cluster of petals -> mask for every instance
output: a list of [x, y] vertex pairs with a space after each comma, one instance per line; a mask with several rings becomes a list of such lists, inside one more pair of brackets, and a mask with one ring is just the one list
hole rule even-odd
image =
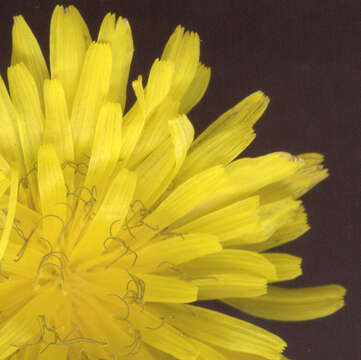
[[299, 289], [289, 289], [278, 284], [301, 275], [301, 259], [289, 254], [275, 252], [274, 248], [297, 238], [310, 229], [300, 197], [329, 175], [322, 166], [323, 156], [315, 153], [292, 155], [282, 151], [253, 158], [237, 158], [255, 137], [253, 126], [266, 109], [269, 100], [261, 91], [255, 92], [223, 114], [194, 140], [194, 129], [187, 115], [203, 96], [210, 80], [210, 69], [199, 62], [200, 42], [197, 34], [177, 27], [167, 43], [161, 56], [152, 64], [145, 86], [141, 76], [131, 83], [136, 99], [127, 113], [125, 107], [129, 70], [133, 55], [133, 41], [128, 20], [108, 13], [102, 22], [97, 39], [92, 41], [86, 24], [75, 7], [56, 6], [51, 19], [49, 67], [44, 58], [37, 40], [22, 16], [14, 17], [12, 58], [7, 77], [9, 88], [0, 79], [0, 314], [0, 359], [36, 360], [139, 359], [222, 360], [226, 359], [273, 360], [285, 359], [283, 353], [286, 343], [276, 335], [250, 323], [191, 303], [204, 300], [219, 300], [248, 314], [269, 319], [287, 321], [307, 320], [329, 315], [343, 306], [344, 289], [337, 284]]

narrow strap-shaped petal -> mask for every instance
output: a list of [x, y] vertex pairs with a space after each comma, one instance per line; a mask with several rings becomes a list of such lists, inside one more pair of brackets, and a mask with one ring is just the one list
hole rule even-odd
[[59, 80], [55, 79], [50, 80], [46, 80], [44, 84], [45, 117], [44, 133], [43, 138], [43, 143], [46, 144], [50, 143], [54, 145], [57, 154], [61, 163], [74, 160], [74, 151], [70, 121], [65, 96], [64, 90]]
[[267, 291], [267, 280], [262, 277], [253, 275], [236, 273], [237, 274], [212, 274], [212, 269], [210, 274], [206, 276], [191, 281], [191, 283], [197, 286], [199, 290], [198, 293], [198, 300], [212, 300], [237, 297], [238, 298], [250, 298], [257, 297], [266, 293]]
[[95, 133], [92, 147], [92, 151], [85, 183], [89, 189], [96, 185], [98, 198], [101, 198], [105, 188], [111, 179], [119, 159], [122, 143], [122, 109], [120, 104], [107, 102], [101, 108], [95, 131]]
[[178, 102], [168, 96], [159, 107], [158, 106], [146, 122], [137, 144], [127, 164], [130, 169], [135, 169], [138, 164], [143, 160], [169, 136], [169, 122], [177, 118], [179, 111], [179, 102]]
[[89, 47], [86, 54], [82, 71], [80, 76], [79, 85], [74, 100], [71, 119], [75, 148], [75, 157], [77, 160], [83, 157], [85, 154], [89, 156], [95, 129], [96, 123], [101, 106], [106, 99], [109, 90], [112, 65], [112, 57], [110, 45], [101, 43], [92, 43]]
[[208, 87], [211, 75], [211, 68], [207, 67], [200, 63], [199, 64], [197, 70], [191, 84], [188, 89], [181, 101], [180, 112], [187, 114], [202, 98]]
[[[258, 210], [259, 210], [259, 196], [255, 196], [247, 199], [236, 202], [226, 207], [201, 217], [189, 222], [189, 218], [182, 219], [183, 224], [174, 224], [175, 231], [184, 232], [205, 232], [216, 235], [222, 243], [226, 244], [226, 243], [247, 233], [248, 227], [251, 225], [257, 225], [259, 220]], [[192, 215], [196, 218], [196, 213]]]
[[10, 193], [9, 200], [4, 228], [3, 228], [1, 237], [0, 242], [0, 263], [3, 258], [9, 241], [12, 228], [16, 211], [17, 199], [18, 195], [19, 173], [16, 168], [12, 168], [10, 172]]
[[293, 161], [298, 163], [297, 172], [288, 177], [280, 180], [279, 182], [271, 184], [261, 190], [260, 194], [264, 202], [269, 202], [276, 201], [283, 197], [292, 196], [295, 198], [299, 198], [309, 191], [320, 182], [328, 177], [329, 174], [327, 169], [323, 168], [322, 162], [324, 158], [323, 155], [316, 153], [309, 153], [305, 154], [302, 154], [292, 157]]
[[46, 360], [50, 359], [55, 360], [67, 360], [68, 358], [68, 353], [69, 347], [67, 346], [49, 346], [45, 351], [41, 352], [41, 349], [36, 360]]
[[8, 161], [16, 162], [23, 167], [23, 161], [20, 146], [15, 110], [10, 98], [2, 77], [0, 75], [0, 116], [1, 120], [0, 143], [0, 153], [5, 156]]
[[173, 277], [169, 277], [156, 275], [146, 274], [142, 274], [138, 277], [143, 280], [145, 284], [144, 302], [173, 303], [184, 303], [193, 302], [197, 300], [198, 289], [196, 284], [177, 279]]
[[[226, 169], [228, 176], [227, 180], [223, 187], [205, 202], [198, 207], [200, 208], [195, 210], [199, 216], [224, 207], [237, 201], [258, 193], [260, 189], [268, 185], [281, 180], [293, 174], [297, 171], [299, 165], [299, 161], [294, 161], [291, 155], [286, 153], [273, 153], [255, 158], [243, 158], [234, 161], [227, 166]], [[261, 197], [261, 202], [263, 201]]]
[[0, 198], [2, 197], [8, 188], [10, 184], [9, 173], [10, 169], [10, 165], [0, 153]]
[[132, 154], [141, 135], [145, 122], [147, 113], [146, 106], [144, 89], [142, 83], [142, 78], [140, 75], [138, 79], [132, 82], [132, 86], [134, 91], [137, 98], [137, 101], [124, 117], [123, 144], [120, 157], [124, 165], [127, 165], [130, 157]]
[[259, 327], [245, 321], [211, 310], [189, 305], [167, 304], [153, 304], [147, 306], [157, 314], [167, 317], [169, 323], [184, 332], [185, 334], [204, 342], [230, 350], [258, 355], [262, 356], [270, 360], [279, 360], [282, 352], [286, 345], [284, 341], [277, 336]]
[[[265, 230], [258, 231], [256, 235], [259, 237], [260, 242], [251, 244], [234, 243], [229, 245], [231, 246], [240, 247], [255, 251], [265, 251], [294, 240], [301, 236], [310, 229], [310, 227], [307, 222], [307, 215], [303, 206], [299, 202], [299, 206], [292, 205], [292, 203], [296, 204], [287, 197], [280, 202], [275, 202], [274, 204], [280, 204], [284, 203], [284, 211], [288, 211], [288, 215], [285, 217], [276, 215], [277, 213], [281, 215], [281, 212], [274, 207], [272, 211], [273, 204], [265, 205], [265, 208], [270, 210], [267, 216], [263, 210], [263, 217], [262, 226]], [[267, 231], [267, 224], [272, 224], [271, 232]], [[270, 222], [271, 218], [273, 221]]]
[[120, 17], [116, 20], [116, 16], [114, 14], [108, 13], [104, 18], [99, 31], [98, 41], [109, 43], [111, 47], [113, 60], [111, 81], [110, 85], [109, 96], [108, 95], [109, 101], [120, 102], [123, 112], [125, 108], [127, 87], [129, 72], [134, 50], [131, 29], [127, 19]]
[[159, 198], [167, 188], [170, 182], [169, 178], [175, 165], [175, 156], [173, 150], [173, 145], [170, 138], [165, 141], [165, 142], [158, 146], [136, 169], [137, 176], [139, 180], [136, 187], [135, 199], [141, 200], [146, 208], [150, 208]]
[[190, 261], [180, 266], [180, 269], [191, 276], [206, 276], [210, 274], [224, 274], [228, 273], [232, 274], [239, 273], [244, 273], [251, 274], [268, 279], [268, 280], [273, 281], [277, 279], [276, 274], [276, 270], [273, 264], [264, 256], [255, 252], [236, 249], [225, 249], [217, 253], [208, 255], [201, 258]]
[[26, 181], [29, 182], [35, 204], [36, 206], [37, 188], [34, 172], [38, 149], [41, 143], [41, 139], [43, 131], [43, 114], [41, 108], [39, 94], [34, 79], [24, 64], [21, 63], [8, 68], [8, 77], [11, 97], [18, 114], [17, 119], [20, 142], [21, 142], [25, 166], [26, 171], [28, 175]]
[[190, 122], [186, 116], [181, 116], [175, 120], [169, 122], [169, 130], [170, 136], [165, 142], [160, 145], [138, 166], [136, 170], [139, 180], [135, 196], [136, 199], [141, 199], [144, 204], [147, 208], [151, 208], [154, 204], [161, 196], [165, 196], [165, 192], [179, 170], [185, 158], [193, 138], [194, 130]]
[[60, 246], [60, 242], [65, 231], [64, 227], [66, 222], [68, 208], [67, 207], [67, 193], [62, 168], [53, 145], [49, 144], [50, 145], [43, 145], [39, 148], [38, 157], [38, 176], [39, 192], [41, 209], [43, 216], [53, 216], [45, 221], [43, 221], [44, 237], [53, 243], [56, 247]]
[[[94, 218], [90, 223], [84, 235], [80, 240], [72, 253], [72, 258], [74, 262], [88, 259], [93, 255], [100, 255], [104, 249], [104, 241], [109, 235], [110, 227], [115, 220], [120, 227], [123, 224], [129, 209], [129, 206], [133, 198], [136, 182], [136, 174], [125, 169], [121, 169], [109, 187], [104, 199], [97, 212]], [[72, 243], [76, 242], [78, 240], [73, 238]]]
[[[0, 338], [0, 359], [4, 360], [17, 351], [19, 345], [20, 346], [29, 343], [39, 337], [41, 330], [39, 326], [38, 317], [40, 315], [46, 314], [53, 309], [56, 305], [58, 297], [55, 296], [55, 290], [46, 290], [32, 299], [25, 305], [12, 317], [8, 320], [2, 328], [2, 335]], [[48, 306], [50, 301], [52, 301], [52, 307]]]
[[8, 188], [10, 184], [9, 179], [3, 172], [0, 172], [0, 197], [5, 193]]
[[151, 68], [145, 90], [145, 95], [147, 110], [148, 113], [151, 113], [165, 98], [168, 94], [170, 90], [173, 76], [174, 72], [174, 66], [171, 62], [165, 61], [160, 61], [156, 59]]
[[194, 129], [192, 124], [186, 116], [182, 115], [175, 120], [170, 120], [168, 124], [171, 137], [172, 141], [174, 145], [174, 150], [176, 162], [172, 177], [176, 176], [186, 158], [187, 153], [192, 143], [194, 136]]
[[31, 282], [27, 279], [23, 279], [14, 279], [11, 281], [5, 281], [0, 283], [0, 302], [3, 315], [9, 311], [9, 310], [13, 310], [15, 304], [15, 309], [19, 307], [24, 301], [24, 300], [29, 299], [32, 294], [32, 286]]
[[137, 232], [135, 232], [137, 239], [137, 245], [139, 246], [147, 241], [155, 235], [154, 229], [161, 231], [186, 214], [194, 208], [195, 206], [203, 201], [221, 187], [226, 177], [224, 168], [220, 166], [216, 166], [196, 175], [178, 187], [172, 192], [169, 195], [153, 212], [143, 220], [152, 227], [141, 227]]
[[197, 33], [189, 32], [184, 32], [184, 27], [178, 26], [167, 42], [161, 59], [173, 62], [176, 70], [174, 74], [172, 85], [171, 94], [175, 99], [181, 100], [191, 84], [195, 75], [196, 74], [199, 62], [200, 46], [200, 40]]
[[190, 338], [190, 340], [194, 345], [200, 352], [198, 359], [199, 360], [224, 360], [229, 359], [222, 355], [222, 353], [214, 349], [215, 348], [203, 342]]
[[43, 144], [53, 144], [60, 162], [63, 168], [65, 181], [70, 191], [73, 191], [74, 185], [74, 168], [70, 165], [74, 164], [74, 147], [73, 143], [72, 132], [64, 90], [59, 80], [55, 79], [50, 80], [46, 80], [44, 84], [45, 119], [43, 139]]
[[234, 159], [248, 146], [255, 136], [252, 127], [265, 110], [269, 101], [267, 97], [260, 91], [249, 96], [245, 99], [222, 115], [199, 136], [191, 147], [189, 155], [186, 160], [179, 175], [180, 181], [190, 177], [194, 174], [203, 170], [210, 166], [219, 164], [226, 165]]
[[134, 307], [130, 313], [130, 320], [141, 332], [143, 341], [153, 347], [171, 355], [176, 359], [183, 360], [194, 360], [198, 359], [199, 351], [190, 340], [182, 332], [170, 325], [167, 317], [160, 316], [156, 316], [153, 312], [136, 308]]
[[252, 315], [272, 320], [291, 321], [299, 321], [310, 320], [330, 315], [342, 308], [344, 304], [343, 298], [346, 291], [342, 286], [336, 285], [325, 285], [323, 286], [294, 289], [290, 289], [270, 286], [267, 294], [255, 299], [233, 299], [224, 301], [228, 304]]
[[30, 72], [35, 81], [42, 102], [43, 81], [49, 77], [47, 66], [39, 45], [36, 38], [22, 16], [21, 15], [14, 17], [14, 23], [12, 31], [12, 54], [11, 65], [15, 65], [23, 62]]
[[165, 271], [172, 267], [206, 255], [219, 252], [222, 248], [218, 241], [217, 237], [206, 234], [187, 234], [181, 239], [176, 235], [172, 238], [152, 244], [146, 247], [138, 252], [138, 259], [134, 268], [138, 271], [146, 272]]
[[263, 256], [272, 263], [275, 267], [277, 275], [277, 281], [284, 281], [294, 279], [302, 274], [302, 267], [301, 269], [302, 258], [294, 256], [289, 254], [279, 253], [264, 253]]
[[50, 65], [52, 78], [56, 78], [61, 82], [65, 92], [68, 108], [72, 109], [74, 97], [78, 86], [78, 82], [87, 49], [91, 42], [91, 38], [86, 24], [77, 9], [73, 6], [65, 7], [59, 5], [56, 6], [52, 15], [50, 27]]

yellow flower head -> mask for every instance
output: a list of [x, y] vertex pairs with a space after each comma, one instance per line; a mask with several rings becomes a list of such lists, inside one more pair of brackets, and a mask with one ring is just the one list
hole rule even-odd
[[111, 14], [105, 16], [96, 41], [92, 41], [85, 23], [76, 8], [57, 6], [52, 16], [50, 30], [50, 73], [37, 41], [22, 16], [14, 18], [12, 59], [8, 72], [9, 93], [1, 79], [0, 84], [0, 224], [0, 360], [154, 359], [210, 360], [239, 359], [281, 359], [286, 344], [282, 339], [252, 324], [189, 303], [199, 300], [219, 299], [247, 313], [269, 319], [293, 321], [313, 319], [331, 314], [343, 306], [344, 289], [337, 285], [295, 290], [276, 286], [272, 283], [293, 279], [301, 274], [301, 259], [291, 255], [264, 251], [295, 239], [308, 230], [305, 211], [299, 198], [328, 175], [322, 167], [322, 156], [314, 153], [294, 156], [283, 152], [235, 160], [255, 137], [252, 127], [266, 109], [269, 100], [261, 91], [252, 94], [221, 116], [194, 141], [194, 128], [186, 115], [203, 96], [210, 78], [210, 69], [199, 62], [200, 42], [198, 35], [177, 27], [167, 43], [162, 55], [152, 66], [145, 87], [141, 76], [131, 84], [137, 99], [128, 112], [124, 113], [129, 70], [133, 54], [132, 36], [128, 21]]

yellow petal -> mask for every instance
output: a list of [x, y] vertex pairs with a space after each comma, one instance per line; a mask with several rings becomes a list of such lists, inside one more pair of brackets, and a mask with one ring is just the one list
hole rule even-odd
[[122, 143], [121, 144], [122, 136], [121, 132], [122, 126], [122, 109], [120, 104], [107, 102], [101, 108], [96, 127], [89, 166], [85, 183], [88, 188], [97, 187], [97, 195], [100, 199], [107, 186], [115, 170], [120, 154]]
[[180, 269], [191, 276], [206, 276], [210, 274], [224, 274], [228, 273], [233, 274], [239, 273], [244, 274], [251, 274], [271, 280], [276, 280], [276, 270], [273, 264], [264, 256], [255, 252], [235, 249], [225, 249], [217, 253], [208, 255], [201, 258], [192, 260], [180, 266]]
[[5, 222], [0, 241], [0, 263], [3, 258], [9, 241], [12, 228], [16, 211], [17, 199], [18, 195], [19, 173], [17, 168], [11, 169], [10, 182], [10, 192], [9, 201], [7, 209], [6, 219]]
[[183, 115], [175, 120], [171, 120], [168, 122], [171, 138], [174, 145], [175, 160], [176, 160], [175, 168], [172, 175], [173, 177], [176, 176], [182, 165], [185, 159], [194, 137], [194, 130], [193, 126], [187, 117], [188, 116]]
[[265, 251], [296, 239], [310, 229], [309, 225], [307, 223], [307, 215], [303, 206], [298, 202], [298, 207], [296, 202], [292, 201], [288, 198], [281, 201], [273, 203], [274, 204], [284, 204], [284, 211], [288, 212], [287, 216], [282, 216], [282, 211], [276, 210], [275, 206], [272, 211], [272, 203], [261, 208], [267, 208], [271, 211], [267, 214], [263, 210], [262, 229], [257, 234], [259, 237], [260, 242], [252, 244], [240, 244], [243, 248], [255, 251]]
[[136, 183], [136, 175], [133, 173], [125, 169], [121, 169], [111, 184], [99, 209], [87, 229], [85, 233], [78, 242], [76, 238], [71, 240], [77, 242], [77, 246], [72, 253], [72, 259], [75, 263], [81, 259], [85, 260], [90, 258], [95, 255], [100, 255], [104, 249], [104, 241], [109, 235], [109, 231], [111, 224], [115, 221], [117, 221], [120, 227], [124, 221], [129, 209], [129, 205], [132, 201]]
[[109, 89], [112, 66], [112, 58], [111, 49], [109, 44], [96, 43], [92, 43], [89, 47], [86, 54], [83, 67], [81, 73], [78, 88], [74, 100], [71, 119], [75, 148], [75, 155], [76, 159], [80, 159], [85, 153], [89, 156], [95, 129], [96, 123], [101, 106], [106, 99]]
[[175, 278], [156, 275], [142, 274], [138, 276], [144, 281], [146, 289], [145, 288], [144, 302], [153, 302], [180, 303], [184, 303], [193, 302], [197, 300], [197, 296], [198, 290], [197, 285], [181, 280], [175, 279]]
[[[33, 289], [32, 285], [31, 280], [27, 279], [18, 278], [16, 279], [11, 279], [11, 281], [4, 281], [0, 283], [0, 302], [2, 311], [2, 315], [1, 324], [19, 310], [33, 295]], [[2, 271], [6, 270], [2, 266]], [[13, 276], [13, 274], [10, 275]]]
[[74, 149], [71, 126], [64, 91], [60, 81], [56, 79], [46, 80], [44, 84], [45, 119], [43, 139], [43, 144], [53, 144], [60, 162], [64, 171], [64, 175], [65, 181], [70, 191], [73, 191], [74, 185], [74, 169], [72, 166], [74, 159]]
[[275, 335], [263, 329], [252, 324], [220, 313], [215, 311], [188, 305], [169, 304], [165, 305], [152, 304], [148, 307], [157, 314], [162, 314], [162, 316], [167, 316], [169, 324], [173, 325], [188, 335], [201, 341], [233, 351], [242, 352], [259, 355], [271, 360], [278, 360], [282, 351], [286, 345], [284, 341]]
[[137, 144], [127, 164], [130, 169], [135, 169], [138, 164], [143, 160], [169, 136], [169, 122], [175, 119], [178, 115], [179, 103], [168, 97], [153, 113], [146, 122]]
[[[185, 225], [177, 224], [174, 225], [175, 231], [184, 233], [191, 232], [204, 232], [216, 235], [222, 243], [226, 244], [232, 240], [239, 237], [248, 232], [248, 226], [258, 224], [259, 196], [255, 196], [253, 197], [239, 201], [224, 208], [206, 215], [184, 224]], [[183, 222], [188, 221], [189, 218], [181, 220]]]
[[199, 62], [200, 42], [198, 34], [191, 32], [184, 32], [184, 27], [178, 26], [168, 41], [163, 52], [161, 60], [165, 60], [173, 62], [176, 70], [174, 74], [170, 95], [176, 99], [181, 100], [191, 84], [197, 70]]
[[17, 162], [20, 166], [22, 162], [22, 155], [20, 152], [20, 143], [17, 128], [17, 123], [15, 111], [14, 107], [11, 101], [7, 90], [3, 80], [0, 75], [0, 116], [1, 120], [0, 131], [0, 153], [5, 156], [8, 161], [13, 162]]
[[52, 15], [50, 27], [50, 65], [52, 78], [58, 79], [61, 83], [65, 91], [68, 108], [72, 109], [74, 97], [78, 86], [78, 82], [86, 51], [91, 42], [91, 38], [86, 24], [77, 9], [73, 6], [65, 7], [59, 5], [56, 6]]
[[195, 75], [190, 86], [181, 101], [180, 112], [185, 114], [189, 112], [202, 98], [208, 87], [210, 79], [211, 73], [211, 68], [207, 67], [202, 64], [199, 64]]
[[220, 164], [225, 166], [234, 159], [248, 146], [255, 136], [252, 129], [252, 126], [264, 112], [268, 104], [268, 99], [262, 92], [258, 92], [251, 95], [232, 108], [222, 115], [205, 130], [196, 140], [191, 147], [189, 155], [186, 160], [179, 175], [180, 179], [186, 179], [195, 174], [211, 166]]
[[147, 112], [150, 113], [163, 101], [168, 94], [170, 89], [173, 75], [174, 71], [174, 67], [171, 62], [163, 61], [159, 61], [157, 58], [150, 71], [146, 88], [145, 89], [145, 97], [147, 109]]
[[142, 226], [135, 234], [137, 238], [137, 246], [139, 246], [147, 241], [154, 236], [154, 229], [161, 231], [183, 216], [221, 187], [226, 177], [224, 168], [220, 166], [216, 166], [196, 175], [178, 187], [172, 192], [169, 195], [153, 212], [144, 219], [144, 222], [151, 226], [153, 228]]
[[39, 148], [38, 157], [38, 178], [40, 202], [42, 213], [45, 216], [49, 215], [53, 218], [49, 218], [43, 222], [44, 235], [47, 239], [58, 247], [63, 239], [68, 209], [66, 205], [67, 203], [67, 191], [61, 166], [53, 146], [49, 144], [50, 145], [43, 145]]
[[298, 167], [296, 173], [290, 176], [268, 186], [261, 190], [260, 194], [264, 203], [269, 202], [276, 201], [284, 197], [291, 196], [297, 199], [309, 191], [321, 181], [328, 177], [328, 170], [323, 168], [322, 164], [323, 160], [322, 154], [312, 153], [307, 154], [302, 154], [295, 156], [293, 161], [298, 162]]
[[199, 360], [226, 360], [227, 358], [223, 356], [220, 352], [216, 351], [213, 347], [206, 344], [200, 341], [198, 341], [194, 339], [190, 339], [190, 341], [194, 344], [195, 348], [199, 350], [200, 352], [198, 359]]
[[284, 281], [294, 279], [302, 274], [302, 270], [301, 265], [302, 259], [298, 257], [289, 254], [279, 253], [264, 253], [263, 256], [272, 263], [275, 267], [277, 275], [277, 281]]
[[216, 237], [208, 234], [187, 234], [180, 240], [178, 236], [152, 244], [146, 247], [138, 252], [138, 259], [135, 265], [135, 270], [143, 272], [165, 271], [170, 266], [175, 266], [206, 255], [219, 252], [222, 249]]
[[11, 65], [15, 65], [19, 63], [24, 63], [34, 79], [41, 98], [42, 99], [41, 95], [43, 90], [43, 81], [49, 77], [47, 66], [39, 45], [36, 38], [22, 16], [16, 16], [14, 19], [14, 23], [12, 31], [12, 52]]
[[172, 355], [175, 359], [186, 360], [197, 360], [199, 352], [190, 339], [177, 329], [169, 325], [167, 317], [157, 316], [150, 311], [135, 308], [130, 313], [130, 320], [141, 332], [144, 342], [155, 348]]
[[137, 101], [124, 117], [123, 145], [120, 157], [124, 165], [126, 165], [135, 148], [138, 141], [140, 137], [145, 123], [146, 117], [146, 110], [145, 95], [142, 83], [142, 77], [139, 75], [138, 79], [132, 82], [133, 89], [137, 98]]
[[37, 197], [37, 190], [34, 172], [38, 149], [41, 143], [41, 139], [43, 131], [43, 114], [41, 108], [38, 91], [34, 80], [30, 73], [23, 63], [8, 67], [8, 77], [11, 97], [18, 114], [17, 120], [20, 140], [26, 169], [28, 175], [26, 180], [30, 183], [30, 186], [34, 201]]
[[114, 14], [108, 13], [104, 18], [99, 31], [98, 41], [101, 42], [109, 43], [111, 47], [113, 60], [112, 71], [109, 94], [109, 100], [115, 102], [120, 102], [120, 103], [124, 112], [125, 107], [128, 79], [130, 66], [134, 52], [132, 35], [130, 26], [127, 19], [120, 17], [116, 20], [116, 16]]
[[74, 152], [71, 128], [67, 105], [66, 103], [64, 90], [59, 80], [55, 79], [50, 80], [46, 80], [44, 84], [45, 115], [45, 122], [43, 139], [43, 143], [46, 144], [50, 143], [54, 145], [56, 151], [61, 163], [74, 160]]
[[68, 358], [68, 352], [69, 348], [66, 346], [50, 346], [44, 351], [39, 353], [38, 358], [37, 356], [36, 360], [46, 360], [50, 359], [55, 360], [67, 360]]
[[38, 315], [46, 314], [52, 310], [48, 305], [51, 300], [54, 306], [57, 302], [54, 290], [48, 290], [32, 299], [1, 327], [2, 336], [0, 338], [0, 359], [5, 360], [16, 351], [18, 347], [13, 345], [18, 345], [18, 346], [29, 343], [33, 340], [38, 339], [40, 334], [40, 329], [38, 319]]
[[146, 208], [150, 208], [167, 188], [170, 182], [169, 178], [175, 163], [175, 158], [173, 150], [173, 145], [170, 139], [162, 144], [147, 157], [136, 169], [136, 173], [139, 180], [136, 187], [135, 199], [141, 200]]
[[264, 294], [267, 292], [266, 279], [261, 277], [247, 274], [213, 274], [212, 270], [210, 270], [210, 274], [204, 277], [190, 281], [190, 282], [199, 288], [198, 296], [198, 300], [211, 300], [237, 297], [241, 298], [256, 297]]
[[7, 176], [5, 176], [1, 171], [0, 174], [0, 196], [1, 196], [5, 193], [9, 186], [9, 180]]
[[219, 189], [216, 193], [194, 211], [193, 216], [200, 216], [224, 207], [237, 201], [258, 193], [264, 187], [294, 174], [297, 170], [299, 163], [291, 159], [289, 154], [281, 153], [273, 153], [255, 158], [242, 158], [231, 163], [226, 167], [228, 177], [223, 187]]
[[336, 285], [325, 285], [323, 286], [295, 289], [289, 289], [270, 286], [267, 294], [255, 299], [233, 299], [225, 301], [228, 304], [249, 314], [260, 317], [272, 320], [291, 321], [301, 321], [314, 319], [330, 315], [342, 308], [344, 304], [343, 298], [345, 294], [345, 290], [342, 286]]
[[160, 197], [166, 190], [178, 172], [185, 158], [193, 137], [194, 131], [193, 127], [186, 116], [181, 116], [177, 119], [169, 122], [169, 129], [170, 137], [150, 154], [137, 168], [136, 172], [139, 179], [135, 196], [136, 199], [141, 199], [145, 207], [150, 208]]

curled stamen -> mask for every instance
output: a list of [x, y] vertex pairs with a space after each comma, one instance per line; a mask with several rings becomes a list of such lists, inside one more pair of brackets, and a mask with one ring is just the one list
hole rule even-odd
[[[86, 215], [87, 219], [91, 220], [95, 215], [95, 212], [93, 212], [93, 209], [97, 201], [97, 192], [95, 184], [91, 189], [85, 186], [80, 186], [73, 191], [72, 193], [66, 185], [67, 191], [67, 196], [72, 196], [79, 201], [82, 201], [84, 204], [84, 208], [86, 211]], [[83, 191], [87, 192], [89, 196], [89, 200], [85, 200], [82, 196]]]
[[158, 330], [164, 326], [167, 322], [165, 321], [168, 319], [174, 319], [174, 316], [173, 315], [169, 315], [169, 316], [160, 317], [161, 322], [158, 326], [153, 328], [153, 327], [146, 326], [145, 328], [149, 330]]
[[17, 258], [13, 261], [18, 262], [22, 258], [25, 252], [29, 242], [41, 224], [42, 221], [49, 218], [54, 218], [60, 221], [62, 225], [62, 229], [60, 233], [58, 238], [58, 242], [59, 242], [64, 233], [65, 224], [63, 219], [62, 219], [58, 216], [54, 214], [48, 214], [50, 215], [45, 215], [41, 217], [28, 236], [23, 238], [24, 242], [24, 244], [17, 254]]
[[74, 212], [72, 207], [68, 203], [64, 202], [58, 202], [55, 204], [63, 205], [67, 207], [70, 211], [70, 215], [69, 218], [66, 222], [64, 226], [63, 226], [61, 231], [58, 237], [58, 245], [60, 248], [60, 241], [63, 237], [64, 236], [66, 231], [74, 217]]
[[111, 224], [109, 230], [110, 237], [114, 237], [115, 236], [113, 231], [113, 227], [118, 223], [122, 223], [122, 220], [118, 219], [119, 220], [114, 220]]
[[128, 321], [128, 323], [131, 328], [133, 332], [133, 336], [134, 338], [132, 343], [126, 346], [126, 348], [130, 348], [130, 350], [127, 354], [128, 356], [131, 355], [137, 355], [139, 352], [141, 348], [142, 344], [142, 336], [140, 331], [134, 327], [134, 325]]
[[116, 294], [108, 294], [108, 296], [112, 296], [118, 298], [120, 301], [124, 303], [127, 309], [127, 313], [125, 317], [124, 318], [120, 318], [120, 320], [127, 320], [129, 318], [130, 312], [130, 308], [128, 302], [122, 297]]
[[[144, 298], [146, 286], [144, 281], [141, 279], [132, 274], [127, 270], [128, 275], [132, 278], [128, 282], [126, 288], [126, 293], [124, 296], [125, 299], [129, 299], [134, 303], [141, 305], [144, 310]], [[131, 289], [132, 286], [136, 287], [134, 288], [136, 289]]]
[[178, 274], [180, 279], [185, 280], [189, 280], [189, 277], [181, 270], [174, 264], [168, 261], [162, 261], [164, 262], [160, 262], [157, 266], [157, 269], [160, 270], [160, 268], [164, 266], [168, 266], [170, 269]]
[[38, 267], [38, 268], [34, 282], [34, 286], [36, 286], [39, 280], [40, 276], [41, 269], [47, 266], [50, 267], [54, 267], [59, 273], [61, 277], [63, 285], [65, 281], [64, 272], [64, 271], [62, 267], [56, 264], [52, 263], [43, 263], [42, 265]]
[[10, 276], [9, 276], [2, 271], [2, 262], [0, 262], [0, 277], [4, 278], [6, 280], [10, 280]]
[[158, 235], [163, 236], [165, 236], [165, 238], [175, 237], [179, 237], [183, 240], [185, 239], [183, 233], [178, 232], [168, 231], [168, 228], [166, 228], [157, 233], [157, 237]]
[[110, 241], [115, 241], [120, 242], [122, 246], [124, 251], [118, 256], [109, 264], [106, 267], [107, 269], [113, 265], [128, 253], [129, 253], [133, 254], [134, 258], [132, 265], [133, 266], [134, 266], [138, 258], [138, 256], [136, 252], [129, 247], [125, 241], [120, 238], [116, 236], [108, 236], [104, 241], [104, 248], [109, 252], [109, 248], [107, 244]]
[[35, 162], [33, 166], [19, 181], [19, 187], [22, 184], [24, 188], [28, 188], [29, 184], [29, 180], [28, 180], [31, 175], [36, 171], [37, 171], [37, 165]]
[[61, 166], [63, 170], [68, 166], [74, 169], [75, 174], [77, 174], [77, 173], [83, 176], [86, 176], [86, 172], [84, 172], [80, 169], [82, 166], [85, 167], [86, 170], [84, 171], [87, 171], [88, 167], [88, 165], [84, 162], [77, 163], [73, 161], [65, 161]]

